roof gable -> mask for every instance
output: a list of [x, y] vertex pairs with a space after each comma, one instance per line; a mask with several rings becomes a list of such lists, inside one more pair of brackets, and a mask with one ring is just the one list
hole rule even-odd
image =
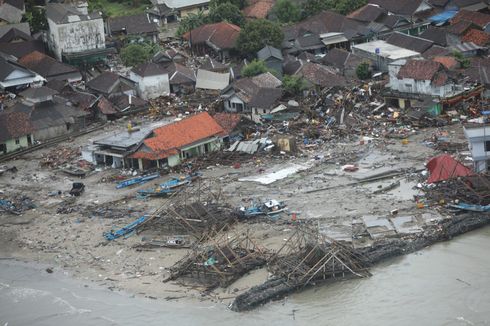
[[234, 48], [239, 35], [241, 29], [237, 26], [226, 22], [219, 22], [221, 23], [208, 24], [201, 26], [186, 33], [183, 37], [187, 40], [193, 45], [200, 44], [206, 44], [217, 48], [222, 50]]
[[396, 32], [391, 34], [386, 41], [387, 43], [401, 47], [407, 49], [420, 53], [422, 53], [429, 49], [434, 43], [430, 40], [424, 39], [419, 37], [411, 36], [400, 32]]

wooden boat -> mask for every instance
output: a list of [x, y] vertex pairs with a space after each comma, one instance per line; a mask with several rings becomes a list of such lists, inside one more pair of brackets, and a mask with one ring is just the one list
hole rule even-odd
[[240, 217], [244, 218], [248, 218], [256, 216], [274, 216], [283, 212], [287, 211], [287, 207], [284, 202], [282, 202], [275, 200], [268, 200], [259, 205], [253, 204], [249, 208], [243, 207], [239, 208], [239, 213]]
[[69, 164], [70, 165], [65, 165], [60, 168], [60, 171], [73, 176], [81, 177], [85, 177], [90, 171], [90, 170], [83, 169], [73, 165]]
[[160, 175], [158, 172], [156, 173], [144, 176], [140, 176], [122, 181], [123, 182], [119, 182], [116, 186], [116, 189], [120, 189], [134, 185], [138, 184], [142, 184], [160, 177]]
[[194, 173], [186, 176], [174, 177], [167, 181], [153, 188], [139, 190], [137, 194], [144, 196], [165, 196], [169, 195], [174, 192], [178, 188], [189, 184], [196, 179], [202, 175], [199, 173]]

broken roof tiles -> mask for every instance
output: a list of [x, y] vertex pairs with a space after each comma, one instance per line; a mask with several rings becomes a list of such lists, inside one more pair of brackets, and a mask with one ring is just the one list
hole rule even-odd
[[471, 42], [475, 44], [480, 46], [484, 46], [490, 43], [490, 34], [484, 31], [482, 31], [475, 29], [470, 29], [461, 39], [462, 42]]
[[221, 22], [219, 23], [211, 24], [207, 24], [199, 27], [188, 32], [183, 36], [186, 40], [190, 41], [192, 45], [205, 44], [214, 46], [222, 50], [225, 49], [231, 49], [235, 47], [241, 28], [237, 26], [226, 22]]
[[398, 73], [398, 78], [409, 78], [417, 80], [431, 80], [435, 77], [436, 73], [440, 71], [442, 65], [438, 62], [427, 60], [408, 60], [405, 65], [401, 67]]

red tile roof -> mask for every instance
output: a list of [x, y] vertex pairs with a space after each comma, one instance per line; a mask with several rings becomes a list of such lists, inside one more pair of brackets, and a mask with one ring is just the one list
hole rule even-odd
[[205, 139], [211, 137], [219, 135], [225, 131], [206, 111], [192, 116], [177, 122], [163, 126], [154, 130], [154, 136], [144, 140], [144, 146], [130, 156], [133, 158], [139, 158], [153, 160], [165, 158], [179, 153], [181, 148]]
[[230, 49], [235, 47], [241, 28], [237, 26], [226, 22], [221, 22], [219, 23], [203, 25], [183, 35], [184, 39], [190, 40], [193, 45], [210, 43], [221, 49]]
[[22, 112], [5, 112], [0, 114], [0, 141], [5, 141], [24, 136], [29, 134], [33, 132], [33, 127], [30, 120], [29, 114]]
[[432, 60], [441, 64], [446, 68], [449, 69], [455, 68], [458, 64], [457, 60], [453, 57], [449, 56], [437, 56], [432, 59]]
[[482, 28], [484, 28], [489, 22], [490, 24], [490, 15], [484, 14], [479, 12], [475, 12], [466, 10], [460, 10], [456, 16], [455, 15], [451, 21], [451, 24], [455, 24], [461, 21], [464, 21], [471, 22]]
[[441, 64], [438, 62], [427, 60], [408, 60], [405, 65], [401, 67], [398, 73], [398, 78], [409, 78], [417, 80], [432, 80], [437, 72], [441, 69]]
[[216, 113], [213, 117], [216, 121], [223, 129], [225, 131], [219, 136], [226, 136], [230, 134], [236, 127], [240, 121], [241, 119], [241, 115], [239, 114], [227, 113]]
[[276, 1], [272, 0], [267, 0], [265, 1], [256, 1], [252, 3], [243, 9], [242, 11], [245, 17], [250, 18], [263, 19], [267, 18], [267, 17], [269, 13], [272, 9]]
[[490, 42], [490, 34], [476, 29], [470, 29], [461, 39], [461, 41], [466, 42], [472, 42], [476, 44], [477, 45], [484, 46]]

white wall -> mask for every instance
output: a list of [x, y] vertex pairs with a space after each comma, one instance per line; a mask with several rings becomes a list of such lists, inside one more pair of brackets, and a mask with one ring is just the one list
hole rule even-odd
[[490, 140], [490, 125], [482, 125], [482, 127], [476, 128], [465, 128], [464, 131], [469, 143], [469, 148], [471, 152], [475, 165], [475, 171], [478, 172], [486, 171], [488, 166], [488, 162], [490, 159], [490, 151], [485, 151], [485, 142]]
[[393, 69], [390, 73], [390, 88], [394, 90], [407, 93], [422, 94], [443, 97], [447, 97], [455, 94], [462, 91], [461, 86], [458, 86], [451, 83], [441, 86], [433, 86], [430, 80], [416, 80], [408, 78], [399, 79], [391, 74], [395, 71]]
[[249, 111], [246, 105], [240, 98], [235, 95], [234, 95], [228, 99], [225, 99], [224, 102], [225, 111], [234, 113], [239, 112], [237, 109], [236, 104], [240, 104], [243, 105], [243, 111], [242, 111], [239, 113], [245, 112], [249, 112]]
[[143, 78], [131, 71], [129, 78], [137, 83], [138, 94], [142, 99], [146, 100], [156, 98], [166, 94], [170, 94], [170, 87], [169, 78], [168, 74], [143, 77]]
[[64, 24], [57, 24], [48, 18], [49, 34], [48, 39], [49, 46], [57, 58], [57, 59], [61, 61], [63, 52], [68, 53], [74, 53], [101, 48], [105, 48], [105, 41], [104, 24], [102, 18], [94, 19], [93, 20], [76, 22]]

